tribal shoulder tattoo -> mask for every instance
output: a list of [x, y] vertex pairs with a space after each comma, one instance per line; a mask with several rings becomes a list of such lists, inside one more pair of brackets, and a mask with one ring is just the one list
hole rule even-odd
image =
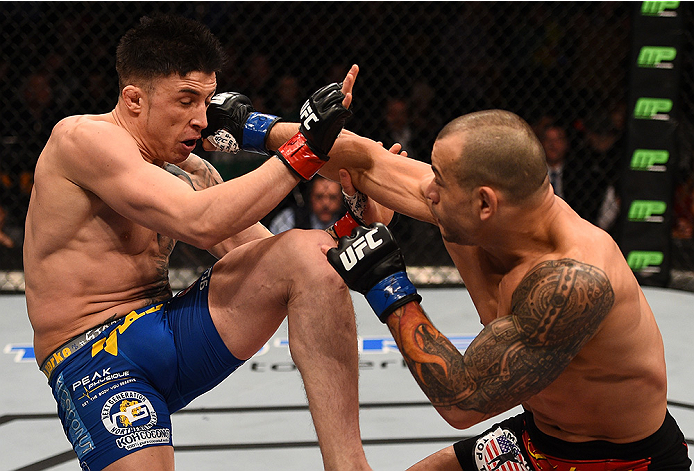
[[534, 267], [523, 279], [512, 295], [510, 315], [501, 317], [488, 324], [474, 340], [463, 355], [432, 324], [417, 303], [410, 303], [396, 311], [389, 320], [389, 327], [414, 377], [435, 406], [474, 410], [490, 415], [502, 412], [524, 401], [541, 391], [556, 379], [580, 350], [592, 337], [614, 304], [614, 294], [609, 280], [604, 272], [596, 267], [570, 259], [543, 262]]

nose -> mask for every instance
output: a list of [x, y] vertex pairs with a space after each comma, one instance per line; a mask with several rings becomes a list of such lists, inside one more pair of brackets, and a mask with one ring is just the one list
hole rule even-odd
[[434, 204], [435, 204], [439, 202], [439, 196], [438, 192], [434, 183], [434, 179], [433, 176], [426, 187], [425, 194], [425, 196]]
[[196, 111], [193, 117], [190, 122], [191, 126], [199, 130], [205, 129], [208, 125], [207, 116], [207, 107], [203, 105], [202, 106], [196, 107]]

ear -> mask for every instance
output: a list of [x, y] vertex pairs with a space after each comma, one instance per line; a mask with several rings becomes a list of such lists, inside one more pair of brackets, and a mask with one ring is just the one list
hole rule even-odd
[[127, 109], [131, 112], [135, 114], [141, 113], [143, 106], [143, 102], [144, 94], [142, 90], [138, 87], [134, 85], [126, 85], [121, 92], [121, 97]]
[[483, 186], [477, 189], [479, 214], [480, 220], [485, 221], [490, 219], [498, 211], [498, 197], [495, 191], [491, 187]]

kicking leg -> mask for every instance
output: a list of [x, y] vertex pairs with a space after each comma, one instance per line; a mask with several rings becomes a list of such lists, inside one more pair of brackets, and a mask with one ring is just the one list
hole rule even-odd
[[329, 470], [347, 469], [352, 470], [369, 469], [362, 447], [359, 425], [358, 382], [358, 357], [354, 312], [349, 291], [320, 250], [320, 246], [330, 243], [332, 239], [324, 232], [294, 230], [270, 238], [251, 242], [232, 251], [215, 265], [210, 283], [209, 303], [212, 319], [227, 347], [237, 358], [246, 359], [255, 354], [275, 332], [286, 316], [288, 320], [290, 352], [302, 376], [325, 467]]

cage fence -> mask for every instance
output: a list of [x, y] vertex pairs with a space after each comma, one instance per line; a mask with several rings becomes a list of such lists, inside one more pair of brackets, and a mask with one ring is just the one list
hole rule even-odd
[[[119, 37], [145, 14], [174, 13], [205, 22], [223, 43], [230, 61], [218, 78], [219, 91], [234, 90], [249, 95], [256, 109], [297, 121], [300, 105], [311, 92], [326, 83], [340, 80], [353, 62], [361, 65], [349, 129], [389, 145], [398, 141], [412, 158], [430, 162], [431, 145], [442, 126], [456, 116], [483, 109], [501, 108], [516, 112], [533, 126], [550, 156], [565, 159], [562, 196], [581, 216], [613, 234], [618, 234], [620, 205], [614, 189], [619, 187], [624, 154], [633, 5], [627, 2], [4, 2], [0, 4], [0, 105], [0, 291], [23, 291], [22, 260], [23, 226], [32, 185], [34, 165], [55, 123], [66, 115], [109, 112], [117, 101], [118, 87], [115, 71], [115, 50]], [[694, 20], [690, 5], [682, 4], [684, 39], [681, 82], [682, 108], [677, 135], [679, 158], [677, 165], [672, 226], [672, 286], [694, 291], [694, 196], [694, 118]], [[436, 227], [402, 216], [393, 228], [416, 283], [438, 285], [461, 284]], [[183, 287], [214, 261], [209, 254], [180, 242], [172, 255], [170, 275], [173, 288]], [[264, 160], [256, 154], [227, 154], [201, 152], [228, 180], [256, 168]], [[261, 222], [268, 224], [281, 209], [305, 203], [305, 188], [300, 186]]]

